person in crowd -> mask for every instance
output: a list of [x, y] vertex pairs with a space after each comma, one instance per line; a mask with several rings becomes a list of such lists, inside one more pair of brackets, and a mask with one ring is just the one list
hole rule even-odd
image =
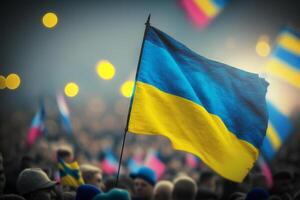
[[147, 167], [143, 166], [137, 172], [137, 173], [130, 174], [130, 176], [134, 181], [134, 195], [132, 199], [137, 200], [150, 200], [152, 199], [153, 191], [155, 184], [157, 180], [155, 172], [151, 169]]
[[56, 186], [57, 182], [53, 181], [50, 180], [46, 173], [39, 168], [29, 168], [25, 169], [19, 174], [17, 182], [17, 188], [20, 194], [27, 200], [51, 200], [56, 199], [57, 196], [55, 192], [54, 187]]
[[82, 184], [84, 185], [79, 186], [76, 191], [76, 200], [91, 200], [97, 195], [101, 193], [101, 191], [96, 186], [87, 184]]
[[157, 182], [157, 183], [154, 188], [153, 195], [153, 200], [171, 200], [172, 198], [172, 193], [174, 185], [171, 181], [164, 180]]
[[209, 170], [201, 172], [200, 176], [198, 180], [198, 185], [197, 183], [198, 188], [199, 188], [213, 192], [216, 192], [216, 188], [217, 178], [215, 174], [211, 171], [207, 171]]
[[172, 194], [172, 199], [175, 200], [195, 200], [197, 190], [197, 186], [195, 181], [191, 178], [187, 176], [180, 176], [174, 180], [174, 186]]
[[99, 168], [93, 165], [89, 164], [84, 164], [80, 166], [80, 168], [84, 182], [87, 184], [89, 184], [93, 185], [99, 189], [104, 190], [105, 188], [103, 181], [102, 170]]
[[63, 145], [59, 147], [56, 152], [57, 156], [57, 160], [59, 158], [64, 160], [67, 163], [72, 163], [74, 160], [74, 155], [73, 150], [70, 146], [66, 145]]

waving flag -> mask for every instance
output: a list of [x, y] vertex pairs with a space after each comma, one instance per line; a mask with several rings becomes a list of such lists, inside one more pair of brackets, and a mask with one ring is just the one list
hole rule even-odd
[[[300, 106], [297, 100], [299, 98], [300, 78], [300, 34], [288, 27], [285, 27], [279, 34], [277, 38], [277, 43], [269, 60], [267, 61], [265, 69], [268, 76], [271, 80], [271, 89], [268, 95], [268, 102], [269, 122], [267, 131], [267, 135], [263, 143], [262, 150], [264, 158], [268, 161], [272, 161], [283, 144], [291, 133], [294, 126], [291, 119], [291, 111]], [[281, 96], [288, 96], [291, 98], [282, 100]]]
[[296, 32], [290, 28], [284, 28], [279, 35], [277, 40], [277, 44], [272, 54], [271, 58], [268, 62], [266, 66], [266, 72], [270, 75], [274, 76], [300, 89], [300, 34]]
[[117, 174], [118, 166], [118, 162], [113, 153], [111, 150], [106, 150], [104, 153], [104, 158], [101, 163], [101, 169], [102, 169], [104, 173], [111, 175], [115, 174], [116, 172]]
[[228, 0], [180, 0], [180, 2], [187, 14], [190, 19], [197, 27], [204, 28], [219, 14], [226, 4]]
[[198, 55], [179, 42], [154, 27], [147, 25], [140, 63], [137, 73], [135, 89], [131, 104], [128, 126], [128, 131], [137, 134], [162, 135], [168, 138], [172, 142], [173, 148], [191, 153], [198, 156], [201, 160], [222, 176], [234, 181], [241, 182], [252, 167], [258, 156], [260, 147], [266, 132], [268, 117], [265, 97], [268, 83], [257, 75], [234, 68], [208, 59]]
[[62, 185], [70, 186], [76, 188], [85, 183], [83, 179], [82, 176], [78, 163], [75, 161], [71, 163], [66, 163], [63, 159], [59, 158], [58, 159], [58, 165], [60, 176], [60, 180]]
[[39, 109], [38, 110], [32, 121], [31, 126], [28, 132], [27, 136], [26, 141], [28, 145], [33, 145], [38, 138], [43, 134], [44, 128], [45, 110], [43, 103], [40, 103]]
[[144, 166], [146, 166], [150, 168], [155, 172], [158, 179], [160, 179], [164, 173], [166, 169], [166, 167], [164, 163], [160, 160], [157, 154], [158, 153], [153, 150], [150, 150], [147, 154], [147, 155], [144, 162]]
[[264, 157], [271, 161], [274, 157], [284, 141], [286, 140], [292, 129], [292, 123], [288, 117], [277, 109], [269, 100], [267, 103], [268, 107], [269, 117], [269, 121], [266, 138], [265, 139], [263, 143], [262, 150]]
[[137, 173], [139, 169], [143, 166], [143, 160], [137, 156], [134, 156], [130, 158], [127, 163], [127, 166], [131, 173]]
[[58, 94], [57, 97], [57, 102], [60, 113], [61, 118], [62, 122], [63, 125], [68, 134], [72, 133], [72, 125], [70, 117], [70, 113], [67, 105], [63, 95], [62, 94]]

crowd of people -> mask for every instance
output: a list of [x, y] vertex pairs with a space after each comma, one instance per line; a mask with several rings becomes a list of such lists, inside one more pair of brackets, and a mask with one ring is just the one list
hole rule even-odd
[[[198, 160], [196, 166], [189, 166], [186, 161], [186, 153], [173, 150], [171, 144], [167, 139], [157, 136], [146, 136], [131, 134], [127, 134], [119, 178], [116, 170], [110, 173], [103, 169], [102, 161], [105, 157], [105, 153], [108, 148], [118, 160], [120, 153], [126, 120], [126, 112], [107, 115], [103, 110], [91, 109], [101, 105], [96, 100], [92, 102], [93, 106], [88, 106], [81, 110], [75, 111], [72, 117], [73, 127], [72, 133], [67, 133], [60, 124], [58, 116], [54, 109], [48, 107], [47, 118], [45, 124], [45, 133], [31, 146], [26, 145], [26, 137], [33, 114], [21, 110], [5, 115], [1, 114], [0, 135], [0, 199], [24, 199], [28, 200], [41, 199], [66, 199], [105, 200], [110, 199], [123, 200], [165, 200], [236, 199], [280, 199], [285, 200], [300, 199], [300, 152], [298, 128], [296, 127], [290, 138], [282, 147], [270, 165], [272, 172], [272, 185], [268, 184], [265, 175], [259, 167], [255, 166], [242, 183], [235, 183], [224, 179], [209, 169], [205, 164]], [[66, 163], [78, 162], [84, 183], [78, 187], [73, 187], [61, 184], [57, 164], [58, 157], [63, 158]], [[162, 175], [158, 176], [155, 171], [148, 166], [142, 166], [133, 173], [127, 163], [134, 156], [144, 159], [149, 151], [155, 151], [161, 161], [166, 166]]]

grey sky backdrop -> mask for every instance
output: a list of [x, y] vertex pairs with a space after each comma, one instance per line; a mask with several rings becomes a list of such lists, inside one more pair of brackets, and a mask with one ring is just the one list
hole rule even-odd
[[[270, 41], [274, 42], [276, 35], [283, 25], [289, 24], [295, 27], [300, 27], [300, 3], [296, 0], [231, 0], [221, 14], [204, 30], [200, 31], [191, 24], [177, 0], [129, 0], [125, 1], [105, 0], [92, 1], [42, 0], [1, 1], [0, 10], [0, 75], [6, 76], [10, 73], [16, 73], [20, 75], [22, 80], [20, 88], [15, 91], [7, 90], [0, 90], [1, 102], [0, 106], [2, 111], [9, 111], [15, 108], [25, 106], [36, 106], [40, 96], [54, 96], [57, 91], [62, 91], [66, 83], [73, 81], [79, 85], [80, 91], [75, 99], [69, 100], [79, 103], [90, 95], [99, 96], [109, 102], [122, 98], [119, 92], [120, 85], [126, 80], [133, 77], [136, 69], [144, 30], [144, 24], [149, 13], [151, 13], [151, 24], [172, 36], [203, 56], [256, 73], [268, 59], [259, 57], [255, 51], [256, 42], [261, 35], [265, 34], [270, 37]], [[102, 81], [97, 75], [95, 69], [96, 63], [103, 58], [108, 60], [116, 67], [116, 77], [110, 81]], [[46, 29], [40, 21], [46, 12], [56, 12], [60, 23], [53, 29]]]

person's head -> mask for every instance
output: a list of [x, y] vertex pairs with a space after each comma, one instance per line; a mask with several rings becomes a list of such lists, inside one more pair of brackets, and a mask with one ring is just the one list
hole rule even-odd
[[200, 175], [200, 177], [198, 181], [198, 186], [199, 188], [209, 190], [215, 192], [216, 188], [217, 179], [214, 173], [210, 171], [203, 171]]
[[68, 163], [72, 163], [74, 159], [74, 155], [72, 147], [71, 147], [67, 145], [62, 145], [64, 146], [61, 146], [57, 149], [56, 154], [57, 154], [57, 158], [63, 159], [64, 161]]
[[173, 190], [172, 195], [173, 200], [194, 200], [196, 196], [197, 188], [196, 182], [191, 178], [187, 176], [180, 176], [174, 180], [174, 186]]
[[72, 147], [68, 145], [63, 145], [61, 146], [56, 150], [57, 158], [63, 159], [64, 161], [68, 163], [72, 163], [74, 159], [74, 155]]
[[126, 191], [122, 189], [119, 189], [115, 188], [106, 193], [102, 193], [97, 195], [92, 199], [94, 200], [131, 200], [130, 196], [128, 192], [129, 191]]
[[153, 200], [171, 200], [172, 198], [172, 192], [174, 185], [172, 182], [165, 180], [164, 180], [157, 182], [157, 183], [154, 188], [153, 195]]
[[77, 188], [76, 195], [76, 200], [91, 200], [97, 195], [101, 193], [101, 192], [96, 186], [87, 184], [84, 184], [82, 185]]
[[3, 194], [4, 189], [6, 181], [6, 178], [4, 173], [3, 160], [2, 154], [0, 152], [0, 195]]
[[125, 175], [121, 175], [119, 178], [119, 179], [118, 183], [117, 188], [123, 189], [129, 192], [129, 193], [132, 197], [134, 193], [134, 182], [130, 177]]
[[138, 198], [145, 199], [151, 199], [153, 194], [153, 189], [156, 182], [156, 176], [155, 172], [151, 169], [147, 167], [142, 167], [137, 171], [139, 172], [130, 175], [131, 179], [132, 177], [134, 181], [134, 196]]
[[45, 172], [43, 171], [39, 168], [27, 168], [22, 171], [19, 175], [17, 181], [17, 188], [20, 194], [28, 200], [35, 200], [39, 199], [50, 200], [55, 198], [56, 196], [55, 191], [54, 193], [54, 188], [57, 183], [55, 181], [51, 181]]
[[80, 168], [84, 182], [87, 184], [90, 184], [95, 186], [99, 188], [100, 189], [104, 190], [104, 187], [102, 173], [101, 169], [95, 166], [88, 164], [84, 164], [80, 166]]

